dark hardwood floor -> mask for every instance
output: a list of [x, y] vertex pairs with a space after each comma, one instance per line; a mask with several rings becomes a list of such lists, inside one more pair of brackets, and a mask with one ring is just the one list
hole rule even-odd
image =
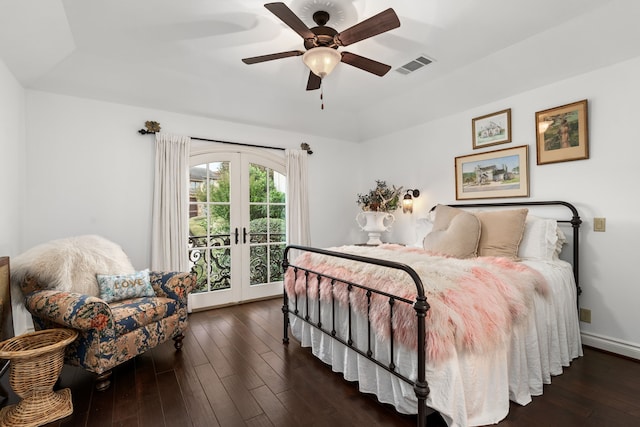
[[[356, 384], [346, 382], [293, 340], [287, 347], [281, 343], [282, 329], [281, 300], [269, 300], [192, 314], [182, 352], [175, 352], [171, 341], [115, 369], [112, 386], [105, 392], [93, 391], [93, 376], [78, 368], [64, 366], [60, 386], [71, 388], [74, 407], [73, 415], [48, 426], [168, 426], [414, 426], [416, 417], [397, 414], [392, 407], [378, 403], [374, 396], [359, 394]], [[640, 363], [586, 348], [585, 354], [544, 388], [544, 394], [525, 407], [512, 403], [509, 415], [499, 426], [640, 426]], [[444, 422], [435, 414], [429, 418], [429, 427], [444, 426]], [[16, 403], [19, 399], [11, 392], [6, 404]], [[10, 390], [6, 374], [2, 379], [4, 389]]]

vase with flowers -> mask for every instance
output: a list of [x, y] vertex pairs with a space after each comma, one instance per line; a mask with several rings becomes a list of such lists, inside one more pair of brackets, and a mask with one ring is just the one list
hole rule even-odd
[[402, 191], [402, 187], [396, 188], [395, 186], [389, 187], [385, 181], [380, 180], [376, 180], [376, 186], [367, 193], [357, 195], [357, 203], [362, 210], [356, 217], [356, 222], [360, 226], [361, 230], [367, 232], [369, 239], [366, 244], [369, 245], [378, 245], [382, 243], [380, 237], [382, 232], [389, 231], [396, 218], [390, 213], [399, 207], [400, 196]]

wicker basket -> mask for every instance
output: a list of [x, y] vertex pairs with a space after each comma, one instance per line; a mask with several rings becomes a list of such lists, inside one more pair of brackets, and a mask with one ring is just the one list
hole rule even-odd
[[70, 329], [48, 329], [15, 337], [0, 343], [0, 358], [10, 360], [9, 382], [16, 394], [23, 399], [17, 404], [3, 408], [0, 412], [0, 426], [39, 426], [70, 415], [73, 411], [70, 389], [66, 389], [54, 392], [53, 387], [59, 376], [64, 362], [64, 348], [77, 337], [77, 332]]

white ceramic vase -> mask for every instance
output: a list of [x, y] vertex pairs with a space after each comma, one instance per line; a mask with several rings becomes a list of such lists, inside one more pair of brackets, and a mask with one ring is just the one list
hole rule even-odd
[[362, 211], [356, 217], [356, 221], [362, 230], [368, 233], [369, 240], [365, 243], [368, 245], [377, 245], [382, 244], [380, 237], [382, 232], [389, 231], [396, 218], [391, 213], [374, 211]]

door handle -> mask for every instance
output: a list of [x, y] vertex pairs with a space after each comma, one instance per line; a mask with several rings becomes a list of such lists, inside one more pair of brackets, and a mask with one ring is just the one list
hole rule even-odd
[[235, 244], [238, 244], [239, 242], [239, 231], [237, 227], [235, 229]]
[[247, 238], [247, 234], [248, 234], [246, 229], [247, 228], [243, 227], [243, 243], [246, 244]]

